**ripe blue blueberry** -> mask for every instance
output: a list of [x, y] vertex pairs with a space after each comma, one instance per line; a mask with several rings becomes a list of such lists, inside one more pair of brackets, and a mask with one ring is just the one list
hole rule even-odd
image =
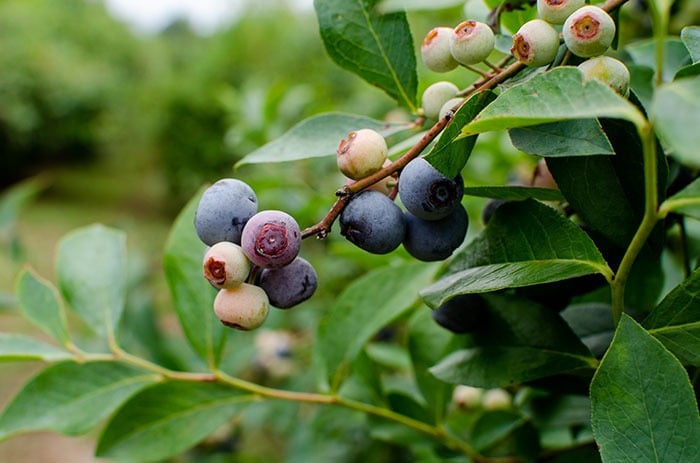
[[439, 325], [448, 330], [458, 334], [463, 334], [475, 331], [487, 315], [488, 307], [483, 297], [477, 294], [466, 294], [462, 295], [458, 295], [442, 304], [432, 312], [432, 317]]
[[459, 204], [447, 217], [433, 221], [421, 219], [410, 213], [406, 212], [406, 234], [403, 241], [404, 248], [416, 259], [424, 261], [436, 261], [443, 260], [450, 256], [454, 250], [463, 243], [468, 227], [468, 216], [463, 206]]
[[339, 219], [341, 234], [352, 243], [366, 251], [377, 254], [386, 254], [397, 248], [401, 243], [405, 234], [405, 222], [403, 212], [392, 200], [380, 192], [371, 190], [365, 190], [353, 197], [348, 203], [341, 213]]
[[242, 231], [246, 223], [257, 211], [258, 205], [256, 196], [251, 187], [244, 182], [233, 178], [220, 179], [205, 190], [200, 200], [195, 214], [194, 223], [197, 234], [204, 243], [211, 246], [218, 242], [225, 241], [240, 244]]
[[463, 182], [461, 174], [452, 179], [448, 178], [443, 175], [423, 158], [416, 158], [408, 163], [400, 173], [398, 189], [400, 199], [408, 211], [414, 215], [425, 220], [437, 220], [448, 216], [461, 200], [463, 193]]
[[294, 218], [285, 212], [277, 210], [266, 210], [258, 213], [249, 219], [242, 232], [241, 245], [243, 251], [252, 263], [263, 268], [280, 268], [290, 263], [297, 257], [301, 244], [301, 232], [298, 224]]
[[278, 269], [263, 269], [259, 275], [257, 284], [266, 292], [272, 305], [281, 309], [288, 309], [310, 298], [316, 290], [318, 283], [317, 274], [313, 267], [308, 261], [298, 256], [294, 261], [287, 265]]

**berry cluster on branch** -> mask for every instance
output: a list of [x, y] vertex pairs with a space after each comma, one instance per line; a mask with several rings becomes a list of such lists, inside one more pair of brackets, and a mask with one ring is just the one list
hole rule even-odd
[[[366, 128], [356, 128], [340, 141], [337, 150], [337, 166], [347, 181], [336, 193], [337, 199], [325, 217], [313, 226], [300, 230], [295, 220], [283, 211], [257, 211], [257, 200], [252, 189], [239, 180], [224, 178], [205, 191], [197, 211], [195, 226], [202, 241], [211, 246], [204, 260], [204, 275], [219, 291], [215, 303], [215, 311], [224, 324], [242, 329], [255, 329], [266, 320], [269, 304], [279, 308], [289, 308], [309, 298], [317, 287], [317, 276], [310, 263], [298, 256], [301, 240], [313, 236], [323, 239], [330, 233], [332, 225], [338, 220], [341, 234], [349, 241], [367, 252], [385, 255], [401, 246], [417, 260], [431, 261], [444, 260], [464, 241], [470, 220], [461, 202], [463, 184], [461, 176], [446, 178], [420, 155], [448, 126], [463, 103], [473, 95], [492, 89], [528, 67], [552, 66], [562, 47], [585, 60], [578, 66], [585, 79], [599, 79], [626, 97], [629, 87], [629, 72], [621, 61], [605, 55], [615, 36], [615, 23], [607, 12], [620, 6], [625, 0], [612, 0], [600, 6], [585, 5], [582, 0], [537, 0], [538, 18], [527, 22], [514, 34], [511, 52], [495, 65], [487, 61], [495, 46], [495, 33], [489, 25], [469, 18], [453, 27], [437, 26], [427, 33], [421, 46], [421, 58], [427, 69], [442, 73], [461, 67], [478, 73], [480, 78], [462, 91], [451, 81], [439, 81], [426, 88], [421, 99], [422, 107], [415, 125], [420, 126], [426, 121], [435, 121], [418, 142], [393, 162], [387, 158], [388, 144], [379, 132]], [[480, 63], [486, 64], [487, 71], [473, 66]]]

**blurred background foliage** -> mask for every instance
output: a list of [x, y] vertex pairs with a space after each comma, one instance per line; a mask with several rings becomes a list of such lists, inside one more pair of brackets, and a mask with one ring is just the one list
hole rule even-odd
[[[312, 10], [297, 11], [282, 0], [255, 2], [229, 26], [206, 36], [196, 34], [185, 20], [177, 20], [156, 34], [137, 33], [110, 16], [100, 0], [0, 0], [0, 331], [30, 330], [17, 315], [12, 293], [16, 274], [27, 263], [52, 280], [55, 244], [68, 230], [97, 221], [128, 231], [132, 276], [123, 341], [136, 353], [176, 368], [193, 368], [170, 306], [161, 266], [163, 246], [175, 215], [203, 185], [233, 174], [249, 183], [257, 192], [261, 208], [286, 210], [305, 228], [320, 220], [334, 201], [334, 192], [343, 182], [332, 157], [289, 163], [244, 166], [233, 172], [235, 162], [310, 115], [333, 110], [379, 118], [407, 118], [386, 95], [333, 64], [324, 52]], [[404, 461], [406, 450], [370, 440], [361, 417], [330, 409], [301, 410], [308, 425], [288, 440], [290, 426], [298, 426], [299, 406], [282, 402], [273, 406], [252, 406], [238, 424], [177, 461], [281, 461], [309, 461], [310, 448], [325, 461]], [[306, 240], [302, 253], [314, 264], [321, 278], [318, 294], [295, 311], [274, 311], [265, 327], [293, 338], [292, 347], [261, 339], [250, 333], [235, 333], [234, 350], [227, 362], [233, 372], [264, 383], [299, 389], [313, 389], [308, 344], [320, 316], [350, 280], [376, 266], [407, 259], [403, 250], [384, 256], [371, 256], [351, 246], [335, 230], [326, 241]], [[515, 150], [502, 133], [482, 136], [464, 174], [467, 185], [505, 184], [516, 176], [530, 176], [536, 160]], [[439, 10], [414, 12], [409, 15], [416, 45], [432, 26], [457, 24], [465, 15], [462, 6]], [[0, 461], [47, 461], [45, 455], [31, 453], [42, 449], [22, 437], [0, 445]], [[3, 365], [0, 377], [0, 403], [5, 403], [33, 369]], [[433, 82], [448, 78], [465, 87], [475, 78], [463, 69], [439, 76], [419, 66], [419, 92]], [[635, 26], [624, 31], [623, 41], [649, 35], [643, 3], [635, 3], [628, 13]], [[465, 200], [471, 221], [470, 236], [479, 231], [482, 200]], [[92, 444], [79, 443], [65, 461], [91, 461]], [[679, 0], [674, 17], [698, 17], [696, 2]], [[383, 361], [390, 366], [405, 364], [404, 351], [387, 349]], [[401, 336], [401, 328], [389, 329], [376, 339], [381, 344]], [[297, 368], [295, 375], [274, 373], [264, 362], [282, 362], [281, 371]], [[230, 457], [219, 456], [233, 448], [255, 449]], [[56, 443], [53, 435], [41, 441], [49, 450]], [[270, 353], [272, 360], [254, 357], [253, 351]], [[288, 362], [290, 348], [294, 353], [292, 364]]]

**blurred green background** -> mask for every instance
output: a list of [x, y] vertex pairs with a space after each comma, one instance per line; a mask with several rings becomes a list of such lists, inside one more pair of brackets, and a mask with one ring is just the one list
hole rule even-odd
[[[311, 9], [295, 9], [283, 0], [251, 3], [231, 24], [204, 36], [194, 31], [185, 20], [176, 20], [155, 33], [139, 33], [111, 16], [102, 2], [94, 0], [0, 0], [0, 330], [34, 332], [19, 316], [12, 292], [17, 273], [27, 264], [53, 281], [54, 248], [62, 235], [79, 226], [100, 222], [127, 231], [133, 273], [125, 339], [135, 350], [176, 367], [189, 367], [176, 359], [183, 348], [161, 270], [162, 248], [175, 215], [203, 185], [231, 175], [247, 181], [257, 192], [261, 209], [282, 209], [293, 215], [303, 228], [320, 220], [334, 201], [334, 190], [343, 183], [333, 157], [290, 163], [245, 166], [234, 172], [232, 166], [248, 153], [265, 144], [308, 116], [329, 110], [356, 113], [380, 119], [397, 116], [395, 103], [381, 92], [336, 66], [325, 54]], [[336, 230], [326, 241], [306, 240], [302, 252], [322, 275], [318, 295], [294, 311], [273, 314], [266, 327], [294, 335], [302, 361], [320, 315], [347, 282], [375, 266], [407, 258], [403, 250], [388, 256], [370, 256], [349, 246]], [[323, 425], [337, 410], [316, 411], [315, 427], [287, 442], [282, 436], [299, 411], [287, 403], [274, 409], [250, 413], [247, 419], [254, 430], [237, 443], [238, 453], [224, 457], [190, 456], [177, 461], [277, 461], [284, 453], [305, 462], [304, 447], [330, 431]], [[502, 184], [519, 173], [530, 174], [536, 160], [516, 151], [504, 135], [482, 136], [464, 175], [466, 185]], [[82, 463], [94, 460], [92, 439], [67, 439], [51, 434], [35, 434], [0, 443], [0, 461], [23, 463], [41, 461]], [[359, 426], [352, 440], [333, 438], [332, 461], [370, 461], [398, 457], [398, 449], [375, 447], [361, 431], [361, 420], [343, 415], [347, 427]], [[417, 44], [434, 25], [458, 23], [464, 15], [462, 6], [409, 15]], [[0, 403], [4, 404], [38, 366], [5, 365], [0, 376]], [[245, 346], [230, 363], [240, 362], [239, 369], [249, 365], [255, 338], [253, 334], [237, 334], [236, 346]], [[479, 216], [483, 201], [468, 202], [472, 236], [481, 227]], [[420, 90], [443, 77], [419, 66]], [[475, 77], [459, 69], [446, 77], [465, 87]], [[648, 34], [642, 10], [628, 36]], [[160, 333], [173, 337], [156, 349], [147, 350], [148, 339]], [[298, 375], [293, 386], [313, 388], [313, 379]], [[274, 417], [279, 423], [264, 423], [266, 417]]]

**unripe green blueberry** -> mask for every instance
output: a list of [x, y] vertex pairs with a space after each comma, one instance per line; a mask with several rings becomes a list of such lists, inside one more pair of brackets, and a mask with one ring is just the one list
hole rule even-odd
[[250, 271], [250, 264], [241, 247], [233, 243], [224, 241], [215, 244], [208, 249], [205, 254], [203, 260], [203, 272], [204, 276], [211, 284], [220, 289], [225, 288], [230, 288], [238, 285], [245, 281]]
[[467, 410], [481, 407], [484, 393], [483, 389], [471, 386], [461, 385], [457, 385], [453, 392], [452, 401], [458, 408]]
[[563, 24], [568, 16], [578, 9], [585, 5], [585, 0], [537, 0], [537, 9], [539, 18], [551, 24], [559, 25]]
[[482, 400], [482, 405], [484, 409], [489, 410], [509, 409], [512, 405], [512, 396], [504, 389], [497, 388], [488, 390], [484, 393]]
[[534, 19], [524, 23], [513, 37], [513, 46], [510, 51], [517, 60], [529, 66], [536, 67], [547, 65], [551, 63], [556, 56], [559, 46], [559, 33], [546, 21], [539, 19]]
[[241, 330], [247, 331], [257, 328], [263, 324], [267, 317], [269, 312], [269, 303], [268, 296], [262, 288], [246, 283], [241, 283], [240, 285], [227, 289], [221, 289], [217, 294], [214, 301], [214, 310], [216, 315], [224, 325]]
[[455, 69], [458, 65], [450, 51], [450, 37], [454, 31], [448, 27], [437, 27], [430, 30], [426, 35], [421, 46], [421, 55], [423, 63], [432, 71], [442, 73]]
[[588, 59], [577, 66], [583, 73], [585, 80], [596, 79], [606, 84], [612, 88], [618, 93], [625, 97], [629, 95], [630, 75], [629, 71], [624, 63], [614, 58], [607, 56], [599, 56]]
[[567, 18], [562, 29], [562, 34], [567, 47], [574, 54], [581, 57], [591, 57], [603, 54], [610, 46], [614, 38], [616, 29], [614, 21], [606, 11], [599, 7], [591, 5], [587, 5], [578, 9]]
[[487, 24], [481, 22], [470, 20], [462, 22], [454, 28], [450, 37], [450, 51], [454, 59], [458, 62], [465, 65], [472, 65], [481, 62], [487, 58], [492, 51], [495, 45], [495, 36], [492, 30]]
[[429, 119], [437, 119], [439, 116], [440, 110], [445, 103], [449, 100], [456, 97], [459, 89], [454, 83], [447, 81], [441, 81], [433, 84], [426, 88], [422, 95], [422, 105], [425, 117]]
[[340, 141], [337, 151], [337, 164], [340, 170], [345, 176], [354, 180], [358, 180], [366, 177], [380, 170], [387, 158], [388, 148], [385, 140], [383, 136], [377, 132], [371, 129], [361, 129], [349, 133], [347, 138]]

